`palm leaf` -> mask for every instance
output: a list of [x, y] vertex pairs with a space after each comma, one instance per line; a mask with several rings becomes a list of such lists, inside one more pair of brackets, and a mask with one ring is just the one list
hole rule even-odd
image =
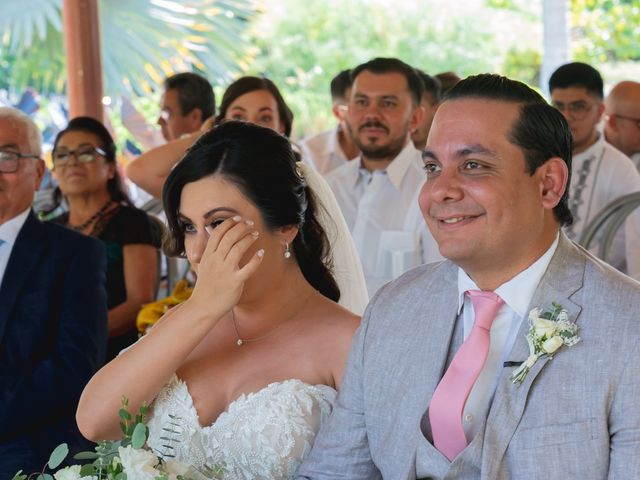
[[[215, 83], [225, 83], [246, 64], [248, 46], [242, 35], [248, 23], [259, 11], [258, 4], [253, 0], [188, 0], [179, 2], [171, 0], [100, 0], [101, 54], [105, 94], [115, 95], [125, 92], [140, 95], [148, 94], [166, 76], [175, 72], [195, 69], [200, 70]], [[62, 38], [61, 0], [5, 0], [0, 18], [0, 31], [4, 32], [0, 38], [0, 73], [8, 73], [13, 87], [17, 89], [32, 86], [44, 93], [54, 92], [63, 93], [66, 86], [66, 76]], [[0, 79], [0, 87], [7, 85], [9, 81]]]

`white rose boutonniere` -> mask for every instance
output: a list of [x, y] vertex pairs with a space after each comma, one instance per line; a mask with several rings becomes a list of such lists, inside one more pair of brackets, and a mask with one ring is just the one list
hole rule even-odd
[[552, 355], [562, 346], [572, 346], [579, 342], [581, 338], [577, 335], [578, 327], [574, 322], [570, 322], [566, 310], [559, 304], [552, 302], [552, 308], [542, 310], [538, 308], [532, 309], [529, 314], [530, 329], [526, 336], [530, 351], [529, 356], [511, 375], [512, 383], [521, 384], [524, 379], [539, 358]]

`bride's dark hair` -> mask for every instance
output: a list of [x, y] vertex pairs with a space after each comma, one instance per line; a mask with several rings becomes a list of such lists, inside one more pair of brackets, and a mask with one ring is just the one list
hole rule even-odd
[[164, 245], [167, 255], [184, 255], [184, 233], [178, 218], [181, 194], [185, 185], [213, 175], [220, 175], [237, 186], [259, 211], [266, 226], [271, 229], [291, 225], [298, 226], [299, 232], [292, 243], [293, 253], [306, 280], [323, 295], [335, 301], [339, 300], [340, 292], [333, 275], [327, 235], [317, 219], [317, 207], [315, 198], [302, 177], [297, 173], [294, 153], [287, 138], [270, 129], [246, 122], [236, 121], [225, 121], [200, 137], [171, 172], [164, 185], [163, 198], [169, 229]]

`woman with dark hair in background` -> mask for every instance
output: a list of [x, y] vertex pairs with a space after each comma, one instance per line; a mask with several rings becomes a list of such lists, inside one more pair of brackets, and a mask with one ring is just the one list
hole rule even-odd
[[132, 205], [123, 189], [116, 163], [116, 149], [112, 137], [102, 123], [90, 117], [78, 117], [71, 120], [66, 128], [57, 135], [52, 154], [54, 173], [59, 185], [54, 195], [57, 208], [63, 196], [70, 210], [52, 220], [88, 235], [96, 237], [104, 242], [107, 254], [107, 270], [106, 283], [109, 314], [109, 338], [107, 350], [107, 361], [137, 340], [136, 316], [142, 305], [154, 299], [157, 281], [158, 250], [161, 234], [160, 227], [145, 213]]
[[228, 119], [241, 120], [253, 123], [270, 128], [287, 137], [291, 134], [293, 122], [293, 114], [275, 84], [269, 79], [251, 76], [244, 76], [231, 83], [222, 97], [219, 114], [203, 124], [201, 131], [190, 134], [144, 153], [127, 165], [126, 170], [128, 178], [150, 194], [157, 198], [161, 195], [163, 185], [172, 168], [182, 157], [187, 149], [195, 142], [202, 133], [210, 129], [212, 125]]
[[135, 412], [142, 403], [153, 401], [149, 422], [149, 446], [162, 453], [164, 429], [177, 424], [170, 454], [196, 467], [224, 463], [230, 478], [291, 478], [311, 446], [321, 423], [330, 410], [341, 381], [351, 338], [359, 322], [358, 317], [336, 303], [341, 294], [331, 271], [331, 253], [325, 232], [317, 218], [321, 206], [299, 172], [289, 141], [272, 130], [244, 122], [226, 121], [202, 136], [170, 173], [162, 194], [171, 235], [165, 246], [170, 253], [186, 255], [198, 277], [191, 298], [168, 312], [145, 337], [96, 374], [83, 392], [77, 416], [81, 431], [90, 439], [118, 438], [121, 434], [117, 412], [123, 395], [129, 399], [129, 407]]

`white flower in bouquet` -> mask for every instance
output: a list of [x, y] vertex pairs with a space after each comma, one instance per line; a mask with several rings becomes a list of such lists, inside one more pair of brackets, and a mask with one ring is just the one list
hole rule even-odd
[[60, 470], [54, 474], [54, 480], [77, 480], [81, 479], [81, 467], [77, 465], [73, 466], [67, 467]]
[[121, 447], [118, 449], [119, 457], [125, 472], [128, 478], [139, 480], [153, 480], [162, 475], [161, 471], [155, 468], [159, 464], [159, 459], [151, 451], [140, 449], [134, 449], [130, 444], [126, 447]]
[[181, 475], [183, 476], [189, 474], [191, 469], [190, 469], [189, 465], [183, 463], [175, 460], [164, 461], [164, 470], [166, 474], [173, 475]]

